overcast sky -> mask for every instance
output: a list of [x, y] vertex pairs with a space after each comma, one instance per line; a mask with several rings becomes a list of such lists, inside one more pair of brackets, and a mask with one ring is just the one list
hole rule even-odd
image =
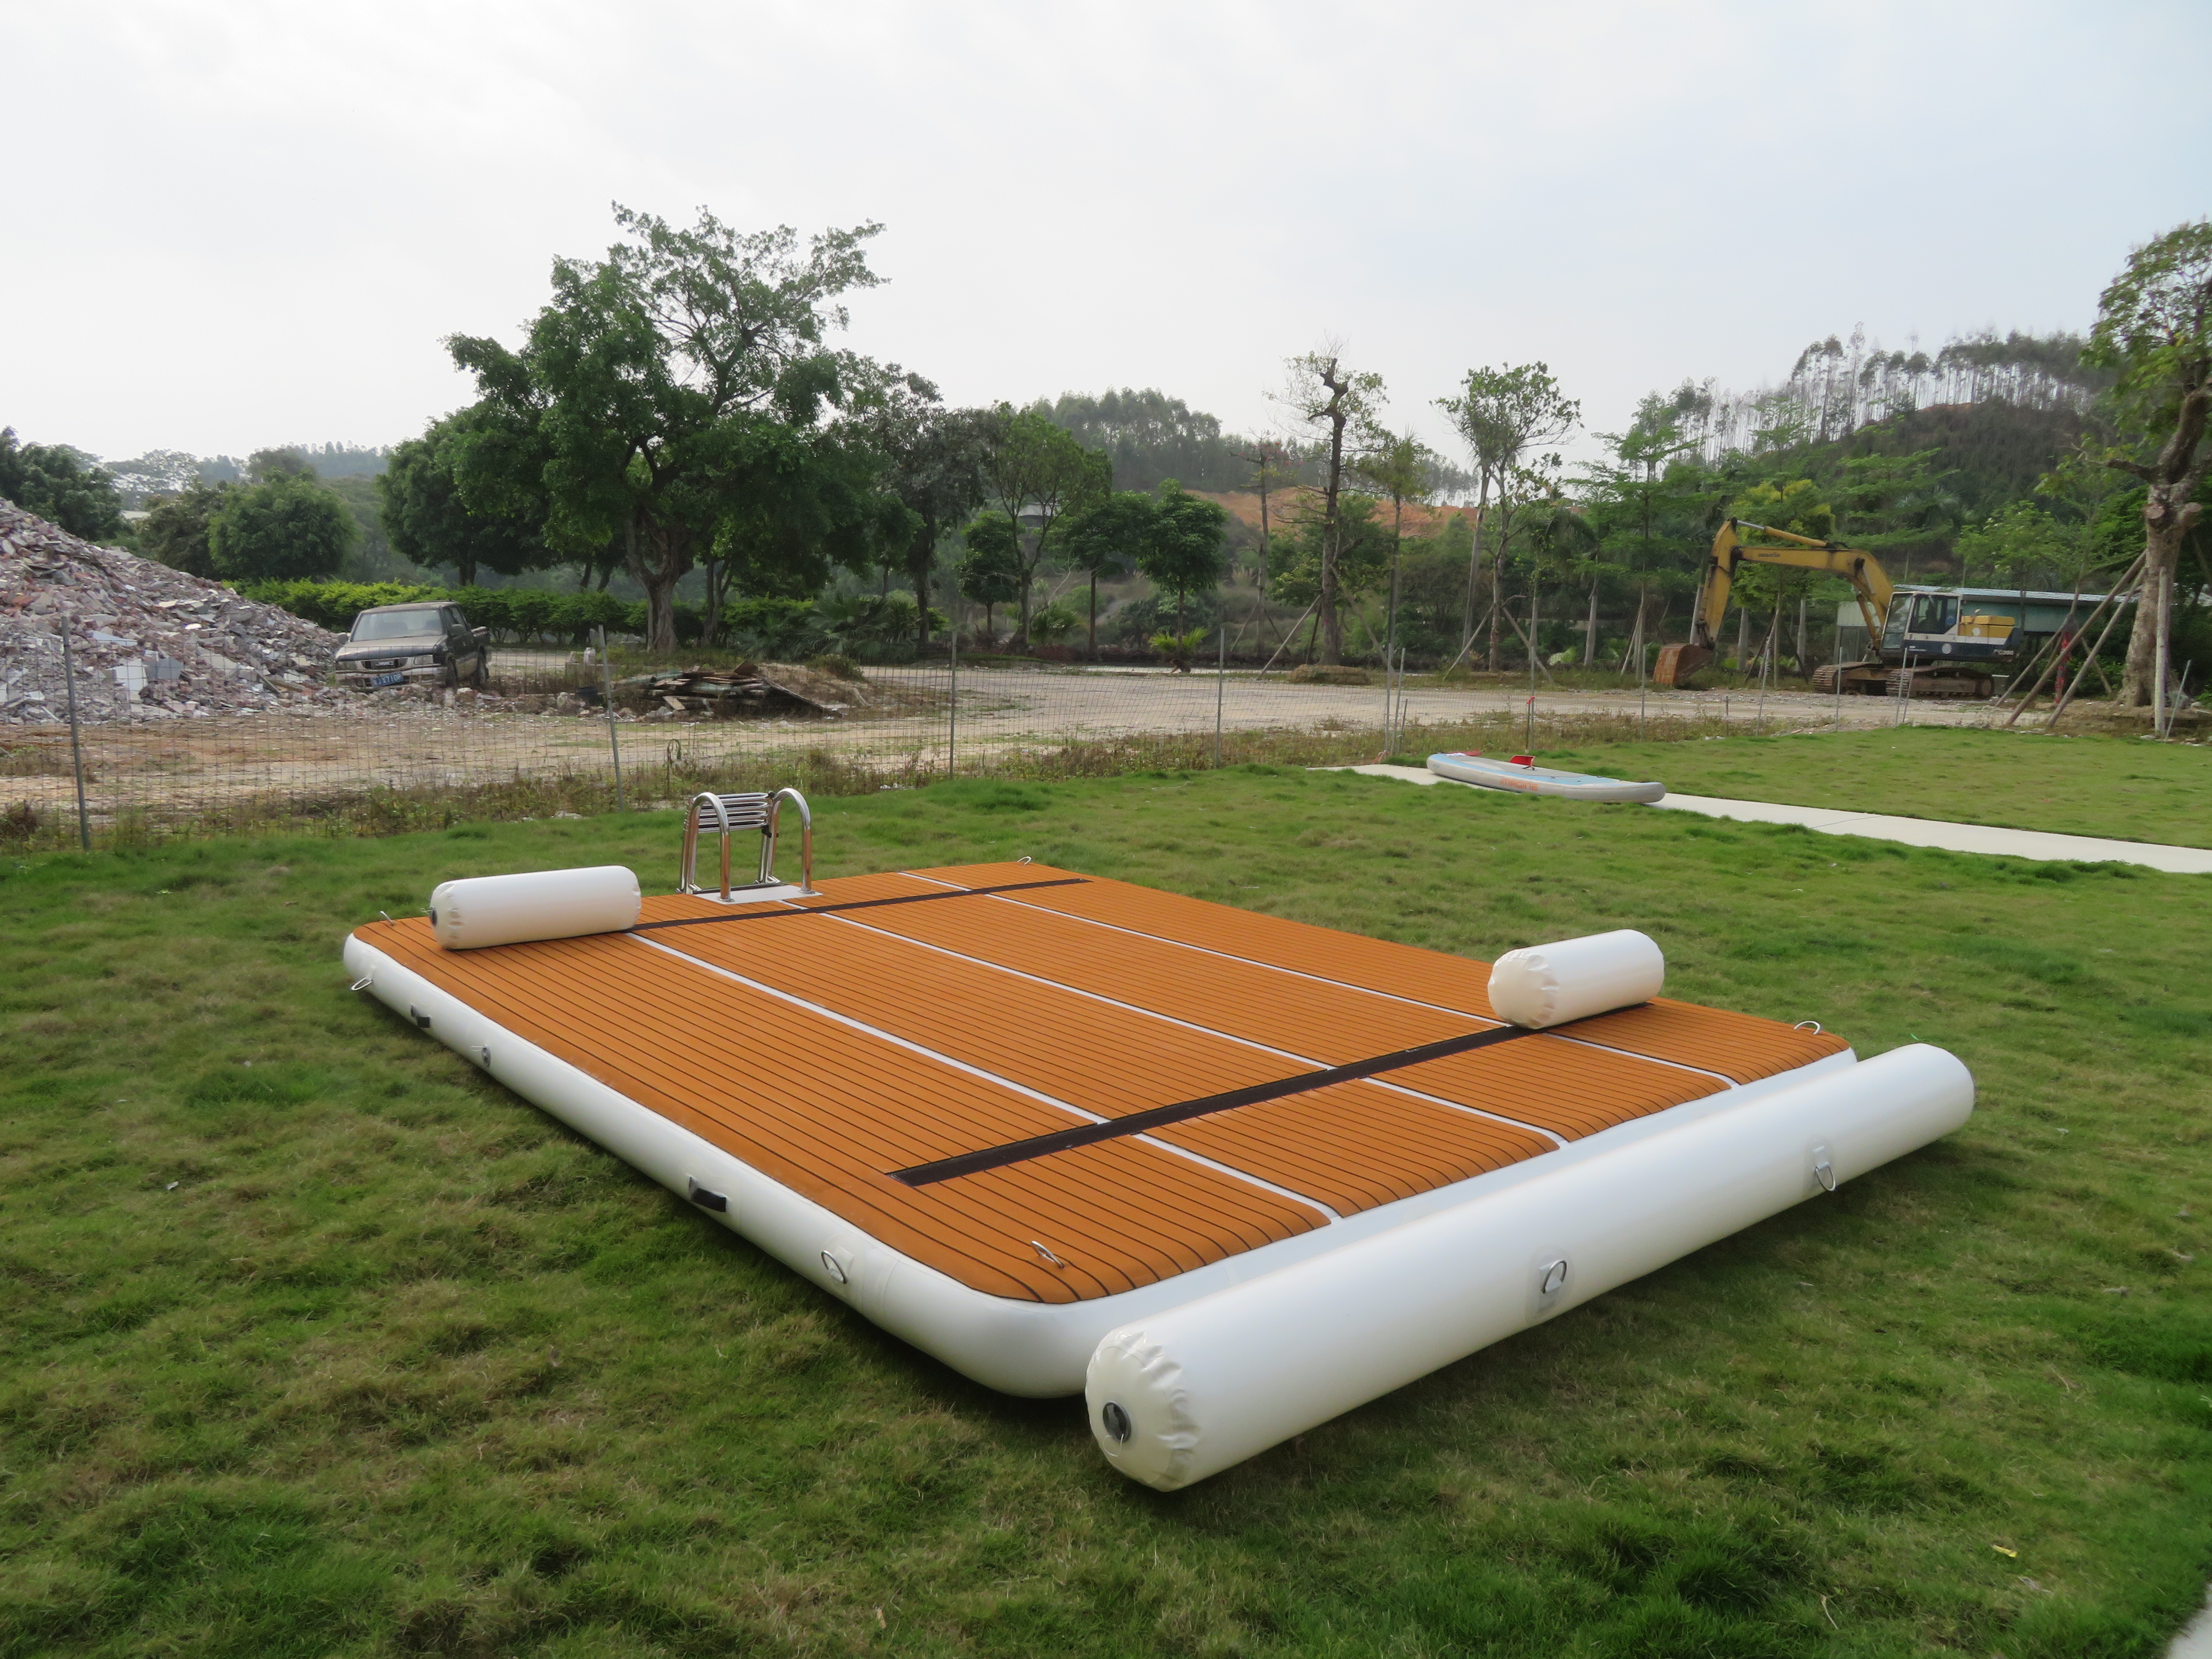
[[1618, 428], [1643, 392], [1710, 375], [1739, 387], [1780, 379], [1807, 342], [1860, 324], [1892, 346], [1983, 327], [2081, 328], [2130, 245], [2212, 208], [2212, 9], [2201, 0], [1643, 3], [1247, 4], [749, 3], [0, 0], [11, 161], [0, 263], [0, 424], [116, 459], [155, 447], [237, 454], [284, 441], [394, 442], [471, 398], [440, 344], [453, 331], [516, 336], [545, 295], [550, 259], [604, 250], [613, 200], [684, 221], [702, 204], [741, 228], [884, 222], [872, 261], [888, 284], [855, 300], [851, 344], [932, 375], [957, 403], [1156, 385], [1241, 427], [1267, 422], [1283, 359], [1332, 334], [1387, 379], [1395, 418], [1445, 440], [1431, 402], [1474, 364], [1547, 360], [1595, 429]]

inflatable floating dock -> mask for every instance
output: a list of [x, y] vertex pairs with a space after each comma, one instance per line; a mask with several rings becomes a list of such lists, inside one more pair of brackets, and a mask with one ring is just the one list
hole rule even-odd
[[1625, 781], [1538, 767], [1524, 760], [1493, 758], [1464, 752], [1431, 754], [1427, 762], [1428, 770], [1447, 780], [1510, 792], [1607, 803], [1654, 803], [1667, 793], [1662, 782]]
[[[1917, 1045], [1863, 1064], [1834, 1035], [1661, 997], [1658, 947], [1632, 932], [1513, 951], [1492, 965], [1027, 862], [942, 867], [777, 886], [767, 797], [716, 797], [693, 807], [679, 894], [643, 898], [627, 869], [562, 872], [446, 884], [429, 916], [364, 925], [343, 948], [357, 988], [893, 1333], [992, 1388], [1034, 1397], [1086, 1392], [1092, 1433], [1117, 1468], [1164, 1490], [1184, 1485], [1955, 1129], [1972, 1109], [1972, 1080], [1952, 1056]], [[729, 886], [726, 835], [767, 817], [759, 883]], [[694, 842], [703, 827], [725, 837], [719, 890], [696, 891]]]

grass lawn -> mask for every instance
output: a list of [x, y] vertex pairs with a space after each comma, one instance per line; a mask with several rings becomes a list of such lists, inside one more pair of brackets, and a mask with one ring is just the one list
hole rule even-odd
[[[1108, 1470], [1072, 1401], [1013, 1402], [975, 1386], [884, 1335], [344, 986], [338, 938], [380, 908], [414, 912], [443, 877], [620, 859], [665, 891], [678, 853], [673, 815], [474, 826], [381, 841], [251, 840], [0, 862], [0, 1655], [903, 1655], [2151, 1656], [2197, 1601], [2212, 1561], [2212, 1299], [2205, 1290], [2212, 878], [1977, 858], [1672, 814], [1434, 790], [1344, 775], [1243, 769], [1040, 785], [971, 782], [824, 804], [817, 833], [825, 874], [1019, 855], [1469, 954], [1628, 924], [1662, 940], [1675, 994], [1841, 1030], [1868, 1055], [1916, 1037], [1951, 1047], [1978, 1073], [1982, 1108], [1963, 1133], [1177, 1495], [1150, 1492]], [[2092, 750], [1924, 732], [1896, 741], [2029, 775]], [[1767, 775], [1859, 747], [1729, 741], [1708, 763]]]
[[1542, 751], [1539, 762], [1620, 777], [1656, 777], [1682, 793], [2212, 848], [2212, 747], [2128, 738], [1909, 726], [1892, 729], [1590, 746]]

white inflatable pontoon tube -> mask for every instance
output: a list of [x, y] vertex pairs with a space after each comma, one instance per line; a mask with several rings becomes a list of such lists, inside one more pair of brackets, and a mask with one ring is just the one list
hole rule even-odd
[[1663, 988], [1665, 965], [1661, 948], [1645, 934], [1633, 930], [1615, 931], [1504, 952], [1494, 963], [1488, 986], [1489, 1001], [1499, 1018], [1526, 1028], [1540, 1029], [1642, 1003], [1659, 995]]
[[1103, 1339], [1088, 1367], [1085, 1396], [1093, 1436], [1120, 1472], [1161, 1491], [1188, 1486], [1504, 1338], [1954, 1131], [1972, 1115], [1974, 1081], [1956, 1057], [1929, 1045], [1911, 1045], [1675, 1129], [1118, 1328]]
[[449, 951], [624, 931], [635, 926], [641, 910], [641, 893], [636, 875], [625, 866], [608, 866], [453, 880], [439, 884], [430, 897], [430, 919], [437, 942]]

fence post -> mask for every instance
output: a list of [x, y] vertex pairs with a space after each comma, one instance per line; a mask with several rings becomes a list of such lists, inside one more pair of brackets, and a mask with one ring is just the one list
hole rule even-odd
[[1402, 686], [1404, 674], [1401, 649], [1395, 654], [1386, 645], [1384, 655], [1385, 684], [1385, 711], [1384, 750], [1386, 757], [1396, 753], [1402, 738]]
[[1225, 696], [1225, 665], [1227, 635], [1224, 605], [1223, 624], [1218, 630], [1219, 637], [1217, 672], [1217, 716], [1213, 750], [1213, 763], [1218, 769], [1222, 764], [1223, 745], [1224, 705]]
[[958, 617], [957, 578], [948, 570], [946, 578], [954, 589], [954, 597], [949, 604], [950, 676], [948, 699], [948, 744], [947, 778], [957, 775]]
[[603, 684], [613, 767], [617, 811], [626, 811], [620, 762], [618, 729], [612, 695], [611, 664], [608, 647], [606, 629], [603, 623], [597, 629], [599, 647], [603, 673]]
[[73, 661], [70, 635], [70, 619], [64, 617], [61, 625], [67, 709], [70, 734], [76, 796], [82, 849], [88, 853], [91, 849], [83, 768], [81, 748], [77, 702], [75, 694]]

